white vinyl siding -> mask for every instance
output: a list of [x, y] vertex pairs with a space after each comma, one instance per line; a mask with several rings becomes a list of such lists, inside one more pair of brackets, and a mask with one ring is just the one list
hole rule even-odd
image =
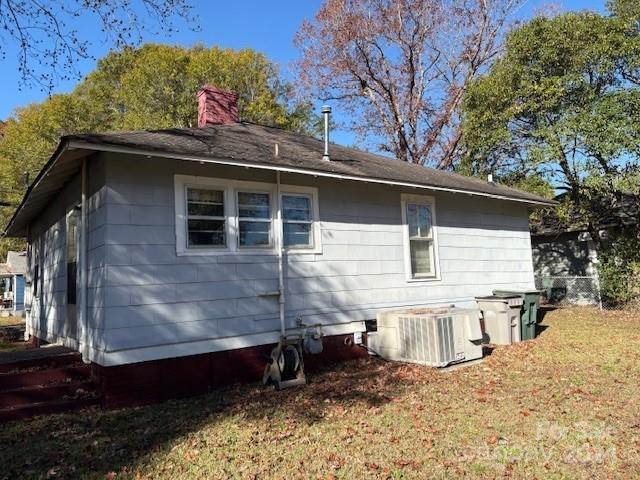
[[[270, 191], [275, 217], [273, 232], [275, 241], [283, 225], [277, 221], [278, 199], [274, 173], [234, 167], [203, 165], [158, 158], [131, 157], [108, 154], [108, 169], [101, 223], [95, 223], [95, 255], [93, 263], [105, 262], [105, 267], [90, 274], [89, 307], [104, 312], [92, 333], [101, 348], [93, 353], [91, 360], [102, 365], [113, 365], [276, 343], [280, 335], [278, 296], [268, 295], [279, 287], [278, 255], [275, 249], [238, 249], [234, 219], [237, 208], [234, 199], [239, 191]], [[324, 336], [363, 332], [362, 322], [375, 317], [379, 310], [417, 307], [474, 306], [476, 296], [488, 295], [496, 288], [533, 288], [533, 280], [527, 211], [525, 205], [464, 195], [437, 193], [434, 201], [433, 235], [436, 254], [436, 279], [406, 279], [402, 195], [419, 191], [379, 185], [283, 174], [280, 196], [290, 194], [314, 195], [314, 228], [319, 230], [313, 249], [289, 248], [283, 257], [286, 294], [285, 313], [286, 329], [295, 329], [300, 320], [309, 325], [321, 324]], [[185, 236], [184, 217], [185, 185], [224, 190], [229, 234], [225, 249], [191, 249], [176, 256], [176, 234]], [[60, 283], [62, 300], [65, 282], [53, 272], [64, 272], [64, 266], [52, 265], [45, 252], [44, 292], [57, 291], [49, 282]], [[47, 318], [67, 312], [55, 309], [55, 298], [46, 296], [41, 314]], [[174, 210], [177, 191], [183, 210]], [[29, 229], [39, 239], [41, 230]], [[50, 238], [63, 240], [64, 233]], [[57, 218], [65, 218], [61, 207]]]

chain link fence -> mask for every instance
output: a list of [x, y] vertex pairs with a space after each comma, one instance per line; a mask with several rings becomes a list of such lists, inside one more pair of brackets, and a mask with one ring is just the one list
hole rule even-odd
[[613, 305], [609, 306], [603, 301], [599, 279], [597, 276], [543, 276], [535, 278], [536, 288], [542, 292], [542, 302], [556, 306], [597, 306], [602, 309], [612, 307]]

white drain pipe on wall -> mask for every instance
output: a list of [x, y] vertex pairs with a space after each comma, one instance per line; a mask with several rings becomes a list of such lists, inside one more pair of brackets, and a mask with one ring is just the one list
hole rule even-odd
[[283, 239], [284, 235], [284, 226], [282, 222], [282, 201], [280, 195], [280, 172], [276, 170], [276, 204], [278, 208], [277, 217], [276, 247], [278, 250], [278, 290], [280, 294], [278, 296], [278, 301], [280, 304], [280, 336], [284, 337], [286, 332], [284, 313], [284, 303], [285, 299], [284, 292], [284, 257], [283, 253], [284, 247], [284, 243]]
[[276, 190], [277, 220], [276, 245], [278, 253], [279, 294], [279, 313], [281, 337], [285, 337], [286, 332], [285, 319], [285, 291], [284, 280], [283, 235], [284, 235], [282, 217], [282, 210], [280, 188], [280, 171], [276, 171]]
[[283, 240], [284, 234], [284, 226], [282, 223], [282, 201], [280, 197], [280, 172], [276, 170], [276, 204], [278, 208], [277, 217], [276, 247], [278, 250], [278, 290], [280, 294], [278, 296], [278, 301], [280, 304], [280, 336], [284, 337], [286, 330], [284, 314], [284, 302], [285, 298], [284, 293], [284, 254], [283, 256], [284, 244]]

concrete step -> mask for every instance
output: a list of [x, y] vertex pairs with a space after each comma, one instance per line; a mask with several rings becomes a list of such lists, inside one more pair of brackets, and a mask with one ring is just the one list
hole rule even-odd
[[54, 384], [84, 380], [88, 380], [91, 375], [91, 365], [74, 365], [58, 368], [0, 374], [0, 392], [10, 390], [27, 387], [38, 386], [44, 386]]
[[88, 397], [69, 399], [62, 399], [60, 400], [35, 403], [0, 409], [0, 423], [27, 418], [32, 416], [64, 412], [88, 407], [100, 404], [99, 398], [92, 396]]
[[43, 385], [24, 387], [0, 392], [0, 409], [54, 401], [86, 397], [93, 394], [95, 388], [93, 383], [86, 379], [85, 381], [71, 382], [49, 385]]

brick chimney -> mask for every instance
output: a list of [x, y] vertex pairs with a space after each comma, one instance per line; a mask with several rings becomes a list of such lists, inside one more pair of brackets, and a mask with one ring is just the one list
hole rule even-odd
[[202, 128], [208, 125], [217, 125], [222, 124], [235, 123], [239, 121], [237, 99], [238, 101], [238, 94], [234, 92], [220, 89], [209, 85], [205, 85], [197, 92], [198, 104], [198, 127]]

